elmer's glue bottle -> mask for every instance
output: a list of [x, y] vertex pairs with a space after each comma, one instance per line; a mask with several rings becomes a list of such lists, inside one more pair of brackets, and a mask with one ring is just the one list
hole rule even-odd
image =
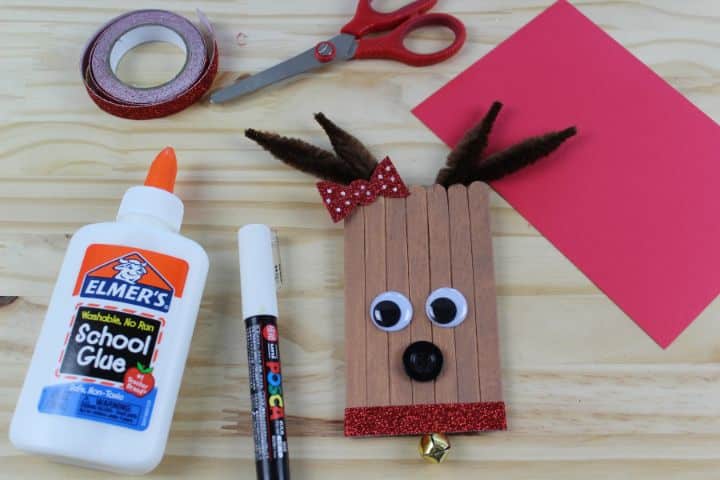
[[167, 147], [157, 157], [151, 167], [144, 186], [131, 187], [122, 198], [116, 221], [85, 226], [74, 235], [67, 250], [10, 427], [10, 440], [20, 450], [49, 456], [58, 461], [123, 473], [145, 473], [156, 467], [162, 458], [208, 271], [208, 258], [201, 246], [178, 233], [183, 219], [183, 202], [172, 193], [177, 169], [174, 151]]

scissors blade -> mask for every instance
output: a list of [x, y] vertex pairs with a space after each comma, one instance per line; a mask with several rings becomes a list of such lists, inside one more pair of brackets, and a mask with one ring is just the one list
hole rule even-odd
[[346, 34], [340, 34], [329, 40], [336, 48], [336, 56], [331, 60], [323, 62], [317, 59], [315, 47], [255, 75], [243, 79], [227, 87], [216, 90], [210, 96], [210, 102], [216, 104], [223, 103], [258, 90], [267, 86], [312, 70], [340, 61], [344, 61], [353, 58], [357, 46], [357, 42], [354, 36]]

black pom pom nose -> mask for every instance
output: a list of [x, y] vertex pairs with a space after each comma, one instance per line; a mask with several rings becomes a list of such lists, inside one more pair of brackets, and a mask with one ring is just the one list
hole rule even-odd
[[443, 355], [439, 348], [431, 342], [423, 341], [419, 341], [413, 343], [407, 347], [403, 355], [403, 362], [406, 374], [412, 379], [416, 381], [425, 382], [434, 380], [440, 374], [443, 364]]

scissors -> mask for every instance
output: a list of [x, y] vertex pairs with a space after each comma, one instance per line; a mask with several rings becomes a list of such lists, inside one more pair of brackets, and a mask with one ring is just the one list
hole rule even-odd
[[[371, 7], [372, 0], [359, 0], [354, 18], [342, 28], [340, 34], [326, 41], [319, 42], [315, 47], [260, 73], [240, 80], [233, 84], [215, 91], [210, 96], [211, 103], [223, 103], [258, 90], [267, 86], [295, 76], [333, 63], [358, 59], [383, 59], [397, 61], [413, 66], [428, 66], [447, 60], [458, 52], [466, 41], [466, 32], [464, 24], [453, 15], [438, 13], [425, 13], [437, 4], [437, 0], [416, 0], [391, 12], [380, 12]], [[448, 27], [455, 35], [454, 41], [444, 49], [435, 52], [422, 54], [414, 52], [404, 46], [404, 40], [413, 30], [429, 26]], [[366, 38], [367, 34], [388, 32], [382, 35]]]

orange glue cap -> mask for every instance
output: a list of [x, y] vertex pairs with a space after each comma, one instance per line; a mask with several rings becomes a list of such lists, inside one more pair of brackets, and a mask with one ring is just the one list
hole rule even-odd
[[158, 154], [152, 163], [148, 172], [144, 185], [161, 189], [171, 193], [173, 192], [177, 171], [177, 162], [175, 152], [172, 147], [166, 147]]
[[177, 170], [177, 162], [174, 150], [170, 147], [166, 147], [156, 156], [149, 169], [144, 185], [131, 187], [123, 196], [118, 213], [118, 221], [136, 219], [140, 217], [153, 220], [167, 227], [176, 232], [180, 230], [184, 211], [183, 202], [173, 193]]

